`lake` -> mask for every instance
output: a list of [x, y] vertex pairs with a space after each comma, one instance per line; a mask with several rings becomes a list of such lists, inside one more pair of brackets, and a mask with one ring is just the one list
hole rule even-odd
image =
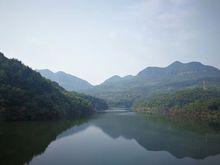
[[0, 123], [0, 164], [9, 165], [25, 164], [36, 165], [70, 165], [74, 164], [79, 165], [144, 165], [148, 164], [153, 165], [170, 165], [174, 164], [183, 165], [192, 165], [196, 164], [203, 165], [220, 165], [220, 130], [211, 123], [202, 122], [198, 122], [182, 119], [173, 119], [162, 116], [155, 116], [131, 112], [116, 112], [114, 113], [103, 113], [97, 114], [88, 119], [76, 121], [62, 121], [40, 122], [4, 122]]

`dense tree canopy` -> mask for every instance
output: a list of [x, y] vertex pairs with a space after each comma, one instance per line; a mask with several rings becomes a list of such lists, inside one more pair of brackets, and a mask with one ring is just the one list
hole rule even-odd
[[211, 114], [216, 117], [220, 117], [220, 89], [216, 88], [205, 89], [199, 88], [196, 88], [192, 89], [187, 89], [171, 93], [162, 93], [147, 97], [137, 100], [134, 105], [134, 109], [138, 111], [158, 112], [171, 113], [177, 112], [177, 113], [181, 112], [181, 114], [189, 114], [191, 115], [196, 113], [198, 116], [198, 114], [202, 114], [204, 116], [210, 116]]
[[90, 101], [93, 108], [97, 111], [102, 111], [108, 109], [108, 105], [105, 100], [95, 97], [88, 95], [87, 95], [80, 93], [72, 92], [68, 92], [70, 96], [71, 95], [76, 95], [80, 97]]
[[140, 99], [140, 100], [136, 102], [135, 106], [140, 107], [146, 107], [160, 109], [167, 109], [174, 108], [188, 110], [196, 111], [203, 110], [219, 110], [220, 108], [220, 90], [219, 90], [215, 88], [204, 90], [200, 88], [196, 88], [194, 89], [189, 89], [183, 90], [173, 93], [157, 94], [150, 97]]
[[0, 52], [0, 117], [7, 120], [44, 120], [51, 119], [70, 118], [74, 118], [86, 115], [92, 113], [94, 109], [90, 101], [78, 95], [71, 94], [71, 96], [62, 88], [56, 83], [44, 78], [38, 73], [34, 71], [30, 68], [24, 65], [19, 61], [15, 59], [8, 59]]

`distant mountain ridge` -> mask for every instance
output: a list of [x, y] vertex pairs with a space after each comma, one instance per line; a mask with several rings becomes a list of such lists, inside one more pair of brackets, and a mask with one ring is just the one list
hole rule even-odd
[[35, 70], [38, 72], [44, 77], [51, 80], [56, 82], [65, 89], [69, 91], [74, 91], [79, 92], [79, 91], [88, 89], [92, 87], [93, 87], [90, 83], [85, 80], [79, 78], [70, 74], [68, 74], [62, 71], [59, 71], [55, 73], [51, 71], [48, 69], [44, 69], [40, 70]]
[[109, 85], [116, 85], [112, 83], [128, 80], [141, 79], [158, 81], [160, 79], [169, 78], [169, 79], [174, 77], [175, 76], [183, 77], [186, 76], [193, 76], [193, 78], [206, 77], [216, 77], [220, 76], [220, 70], [212, 66], [206, 65], [201, 64], [203, 63], [198, 62], [182, 63], [178, 61], [175, 61], [175, 62], [171, 64], [166, 67], [148, 67], [141, 71], [135, 76], [127, 75], [129, 76], [121, 77], [117, 75], [111, 77], [101, 84], [100, 85], [108, 84]]
[[215, 76], [220, 73], [218, 69], [211, 66], [205, 65], [202, 64], [198, 62], [182, 63], [178, 61], [175, 62], [164, 68], [154, 67], [149, 67], [138, 73], [138, 76], [141, 76], [150, 77], [150, 75], [157, 76], [181, 76], [185, 74], [186, 75], [201, 76], [201, 72], [202, 73], [206, 75], [211, 74], [212, 76], [215, 75]]
[[62, 72], [58, 72], [54, 73], [49, 70], [37, 70], [43, 76], [49, 79], [58, 83], [67, 90], [71, 91], [75, 91], [91, 95], [102, 99], [107, 100], [110, 106], [123, 107], [131, 107], [134, 101], [139, 98], [144, 96], [145, 97], [154, 93], [164, 92], [175, 91], [187, 88], [203, 87], [204, 85], [208, 87], [220, 87], [220, 70], [212, 66], [206, 65], [199, 62], [194, 62], [184, 63], [176, 61], [166, 67], [148, 67], [144, 69], [134, 76], [129, 75], [122, 77], [115, 75], [106, 80], [99, 85], [93, 86], [86, 81], [72, 75]]
[[201, 87], [205, 84], [206, 85], [212, 87], [220, 87], [220, 70], [217, 68], [197, 62], [182, 63], [178, 61], [174, 62], [166, 67], [148, 67], [141, 71], [135, 76], [130, 76], [121, 77], [116, 75], [108, 79], [99, 85], [84, 91], [84, 93], [96, 96], [107, 100], [111, 104], [118, 106], [124, 105], [129, 107], [135, 99], [139, 97], [148, 95], [152, 93], [164, 91], [173, 91], [186, 88]]

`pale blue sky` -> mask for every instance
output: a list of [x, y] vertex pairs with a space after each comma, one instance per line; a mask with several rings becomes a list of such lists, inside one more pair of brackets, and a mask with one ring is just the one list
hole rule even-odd
[[7, 57], [13, 57], [20, 60], [34, 69], [40, 69], [47, 68], [53, 71], [57, 71], [61, 70], [85, 79], [94, 84], [100, 83], [110, 76], [117, 74], [121, 76], [132, 74], [134, 75], [141, 70], [148, 66], [165, 66], [177, 60], [184, 62], [197, 61], [220, 68], [220, 0], [0, 0], [0, 51], [4, 53]]

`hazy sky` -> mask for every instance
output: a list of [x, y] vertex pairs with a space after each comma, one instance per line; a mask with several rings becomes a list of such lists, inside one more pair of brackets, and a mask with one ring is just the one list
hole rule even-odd
[[132, 74], [134, 75], [141, 70], [148, 66], [165, 66], [176, 60], [184, 62], [197, 61], [220, 68], [220, 0], [0, 0], [0, 51], [4, 53], [7, 57], [13, 57], [19, 59], [25, 64], [35, 69], [42, 69], [47, 68], [53, 71], [57, 71], [61, 70], [87, 80], [94, 84], [98, 84], [113, 75], [117, 74], [121, 76]]

